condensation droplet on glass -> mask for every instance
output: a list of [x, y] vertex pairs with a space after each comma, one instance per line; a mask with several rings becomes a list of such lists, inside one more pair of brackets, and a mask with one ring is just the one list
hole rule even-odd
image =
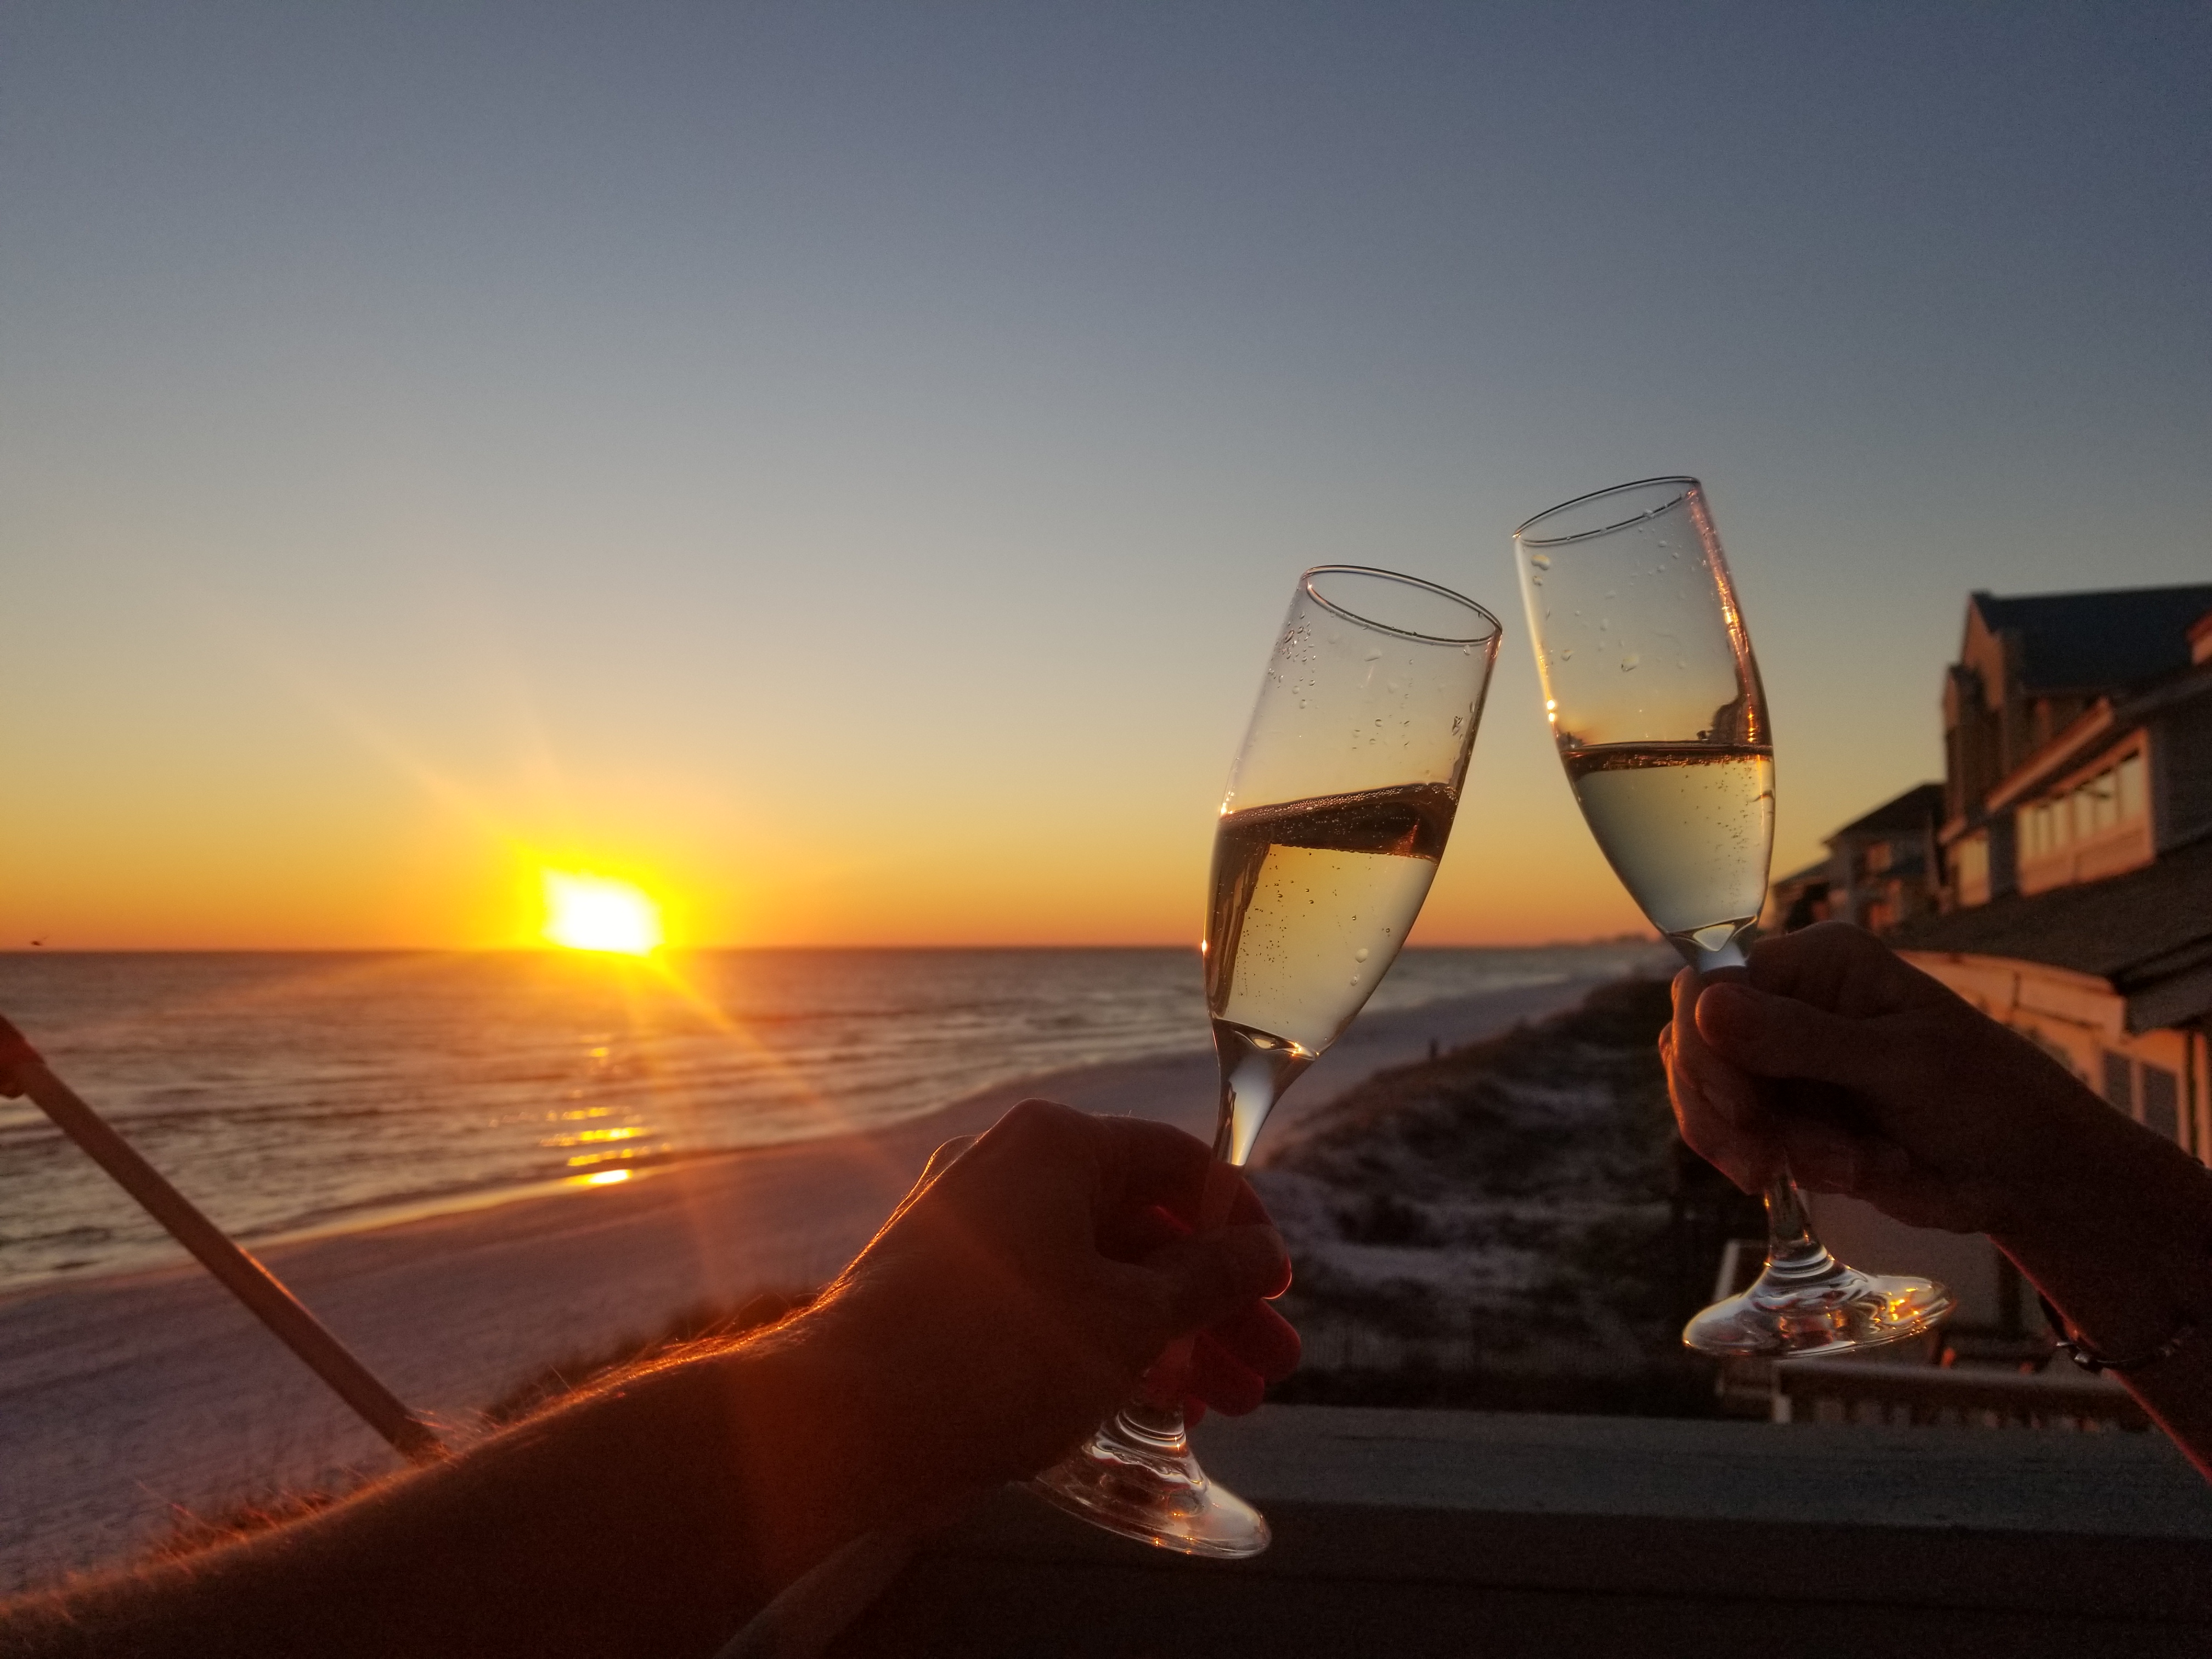
[[1558, 653], [1559, 657], [1563, 660], [1571, 660], [1574, 653], [1572, 647], [1562, 647]]
[[1451, 726], [1451, 733], [1455, 736], [1462, 731], [1465, 724], [1465, 715], [1455, 715], [1453, 720]]
[[1382, 653], [1379, 649], [1370, 649], [1365, 654], [1364, 660], [1370, 662], [1379, 659]]
[[1548, 570], [1551, 567], [1552, 562], [1548, 555], [1540, 553], [1530, 555], [1530, 562], [1535, 568]]
[[1356, 987], [1360, 983], [1360, 976], [1354, 973], [1348, 981], [1349, 985]]
[[1630, 653], [1624, 656], [1620, 664], [1620, 672], [1626, 672], [1634, 671], [1638, 665], [1640, 659], [1637, 653]]
[[1355, 952], [1355, 961], [1358, 963], [1364, 963], [1369, 959], [1370, 953], [1367, 947], [1362, 947]]

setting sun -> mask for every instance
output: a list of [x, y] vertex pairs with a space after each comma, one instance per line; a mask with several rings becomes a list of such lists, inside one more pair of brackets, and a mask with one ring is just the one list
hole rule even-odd
[[592, 875], [547, 870], [541, 873], [547, 915], [543, 934], [554, 944], [573, 949], [636, 955], [647, 955], [664, 941], [659, 906], [643, 890], [629, 883]]

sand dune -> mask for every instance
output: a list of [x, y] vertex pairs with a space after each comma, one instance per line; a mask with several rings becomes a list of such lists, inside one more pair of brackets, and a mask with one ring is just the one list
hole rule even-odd
[[[1209, 1134], [1215, 1090], [1211, 1054], [1202, 1052], [1066, 1071], [981, 1092], [889, 1130], [732, 1155], [629, 1183], [268, 1248], [264, 1259], [404, 1398], [465, 1436], [483, 1405], [550, 1361], [654, 1330], [684, 1307], [820, 1282], [851, 1258], [942, 1139], [985, 1128], [1017, 1099], [1038, 1093], [1089, 1109], [1155, 1116]], [[348, 1468], [392, 1467], [391, 1454], [198, 1270], [186, 1267], [20, 1294], [0, 1304], [0, 1468], [8, 1471], [0, 1516], [0, 1589], [118, 1558], [161, 1533], [177, 1507], [205, 1512], [246, 1494], [345, 1479]], [[1486, 1035], [1578, 1000], [1588, 980], [1382, 1014], [1364, 1020], [1293, 1091], [1279, 1115], [1292, 1121], [1376, 1070]]]

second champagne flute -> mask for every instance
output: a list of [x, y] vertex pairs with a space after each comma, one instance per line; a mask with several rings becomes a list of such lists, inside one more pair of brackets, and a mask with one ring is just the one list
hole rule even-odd
[[[1217, 822], [1205, 951], [1206, 988], [1222, 1086], [1214, 1155], [1229, 1164], [1244, 1164], [1275, 1100], [1347, 1028], [1395, 957], [1427, 894], [1455, 816], [1500, 632], [1483, 607], [1424, 580], [1360, 566], [1321, 566], [1304, 573], [1270, 661]], [[1189, 1346], [1180, 1343], [1148, 1376], [1146, 1389], [1076, 1452], [1036, 1479], [1042, 1494], [1102, 1528], [1188, 1553], [1235, 1559], [1264, 1550], [1270, 1533], [1259, 1511], [1206, 1476], [1188, 1447], [1181, 1400]], [[1224, 1224], [1233, 1183], [1210, 1180], [1198, 1224], [1203, 1231]]]
[[[1692, 477], [1644, 480], [1575, 499], [1526, 521], [1514, 534], [1517, 564], [1554, 738], [1583, 814], [1607, 859], [1644, 914], [1701, 976], [1744, 971], [1744, 944], [1764, 903], [1774, 818], [1772, 738], [1758, 665], [1701, 484]], [[1752, 1287], [1696, 1315], [1683, 1334], [1691, 1348], [1721, 1355], [1838, 1352], [1899, 1340], [1926, 1330], [1954, 1305], [1948, 1290], [1926, 1279], [1868, 1275], [1839, 1262], [1814, 1237], [1796, 1186], [1785, 1170], [1765, 1190], [1770, 1237], [1765, 1269]]]

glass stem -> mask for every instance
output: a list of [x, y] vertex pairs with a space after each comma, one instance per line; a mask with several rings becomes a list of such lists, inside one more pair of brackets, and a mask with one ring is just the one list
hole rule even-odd
[[1786, 1170], [1769, 1182], [1763, 1191], [1768, 1226], [1768, 1242], [1765, 1278], [1794, 1283], [1820, 1278], [1834, 1270], [1834, 1261], [1813, 1232], [1801, 1193]]

